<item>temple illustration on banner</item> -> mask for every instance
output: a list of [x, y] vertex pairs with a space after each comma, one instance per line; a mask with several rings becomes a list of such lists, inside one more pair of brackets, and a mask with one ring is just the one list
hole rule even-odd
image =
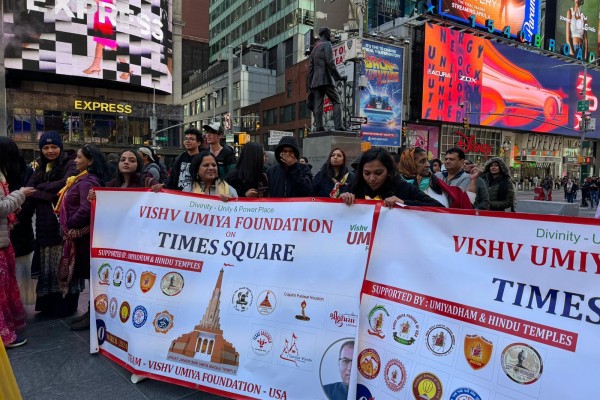
[[193, 331], [182, 335], [172, 342], [168, 352], [167, 359], [173, 361], [235, 375], [239, 366], [239, 354], [231, 343], [225, 340], [220, 325], [220, 304], [221, 288], [224, 270], [221, 269], [209, 303], [200, 323], [194, 327]]

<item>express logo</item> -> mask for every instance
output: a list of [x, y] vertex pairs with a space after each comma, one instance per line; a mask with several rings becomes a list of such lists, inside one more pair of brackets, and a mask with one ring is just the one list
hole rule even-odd
[[94, 308], [97, 314], [104, 314], [107, 312], [109, 303], [108, 298], [106, 294], [102, 294], [98, 296], [97, 296], [94, 301]]
[[121, 305], [119, 311], [119, 317], [122, 323], [126, 323], [129, 319], [131, 311], [129, 303], [125, 300]]
[[[166, 310], [157, 313], [153, 321], [153, 325], [157, 333], [161, 333], [166, 334], [174, 325], [174, 316]], [[135, 318], [135, 313], [134, 316]]]
[[413, 381], [412, 388], [412, 392], [415, 399], [440, 400], [442, 399], [443, 392], [443, 388], [442, 384], [440, 380], [437, 376], [432, 373], [428, 372], [423, 372], [415, 377]]
[[109, 281], [112, 268], [109, 263], [104, 263], [99, 267], [98, 271], [99, 283], [101, 285], [109, 285], [110, 283]]
[[355, 314], [344, 314], [340, 313], [339, 314], [337, 310], [329, 314], [329, 318], [333, 321], [336, 326], [341, 327], [349, 327], [356, 328], [356, 323], [358, 316]]
[[265, 315], [271, 314], [274, 310], [276, 306], [276, 298], [273, 292], [269, 290], [265, 290], [259, 295], [258, 299], [261, 303], [257, 303], [257, 309], [260, 314]]
[[400, 361], [396, 359], [391, 359], [386, 365], [384, 369], [384, 378], [386, 385], [390, 390], [394, 392], [398, 392], [402, 390], [405, 386], [407, 377], [405, 365]]
[[231, 301], [234, 308], [237, 311], [243, 312], [249, 309], [253, 302], [253, 296], [252, 292], [249, 288], [245, 287], [241, 287], [236, 290], [233, 295]]
[[433, 326], [427, 331], [426, 336], [426, 343], [427, 347], [434, 355], [441, 356], [447, 356], [453, 349], [455, 345], [455, 337], [453, 333], [449, 328], [441, 324]]
[[128, 290], [129, 289], [135, 284], [136, 278], [136, 274], [135, 270], [131, 269], [128, 269], [125, 275], [125, 286]]
[[419, 335], [420, 331], [420, 327], [418, 322], [416, 318], [409, 314], [405, 313], [397, 316], [393, 323], [393, 337], [396, 342], [405, 345], [411, 345], [415, 342]]
[[380, 371], [381, 367], [381, 362], [380, 357], [377, 352], [373, 349], [365, 349], [359, 354], [358, 361], [358, 365], [359, 371], [364, 378], [369, 379], [373, 379], [377, 377]]
[[118, 308], [118, 304], [117, 299], [113, 297], [114, 298], [111, 298], [109, 305], [109, 313], [111, 318], [115, 318], [117, 313]]
[[464, 387], [455, 390], [450, 396], [449, 400], [481, 400], [481, 397], [472, 389]]
[[132, 323], [135, 328], [139, 328], [141, 327], [146, 323], [148, 314], [146, 308], [140, 305], [141, 306], [136, 306], [132, 314]]
[[117, 266], [113, 274], [113, 285], [116, 287], [120, 287], [122, 283], [123, 277], [123, 271], [122, 267], [118, 266]]
[[263, 329], [260, 329], [253, 334], [251, 346], [254, 353], [260, 356], [264, 356], [268, 354], [271, 350], [273, 345], [273, 339], [271, 333]]
[[383, 332], [384, 319], [386, 316], [389, 317], [389, 314], [385, 307], [381, 305], [377, 305], [373, 307], [369, 313], [368, 318], [370, 329], [367, 330], [368, 334], [378, 337], [382, 339], [386, 336]]

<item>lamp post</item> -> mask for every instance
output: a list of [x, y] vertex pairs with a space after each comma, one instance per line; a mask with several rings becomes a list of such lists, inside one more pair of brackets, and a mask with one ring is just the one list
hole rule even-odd
[[156, 106], [156, 94], [155, 85], [156, 83], [153, 78], [153, 99], [151, 115], [150, 124], [151, 133], [152, 145], [153, 148], [156, 147], [156, 133], [157, 127]]
[[216, 91], [212, 93], [211, 96], [214, 100], [213, 114], [213, 118], [212, 121], [215, 122], [216, 118], [216, 111], [218, 95], [218, 91], [217, 93]]

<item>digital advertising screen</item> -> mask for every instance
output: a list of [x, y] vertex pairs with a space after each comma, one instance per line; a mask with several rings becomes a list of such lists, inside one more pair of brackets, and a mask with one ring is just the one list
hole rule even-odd
[[465, 24], [471, 24], [470, 17], [474, 15], [474, 22], [475, 26], [486, 27], [486, 20], [490, 19], [494, 21], [494, 26], [496, 31], [502, 31], [504, 27], [509, 26], [511, 35], [515, 35], [521, 30], [524, 32], [525, 40], [530, 41], [533, 36], [539, 31], [540, 0], [487, 0], [483, 1], [473, 0], [439, 0], [439, 11], [445, 18], [453, 19]]
[[10, 69], [111, 81], [151, 88], [168, 93], [172, 93], [172, 70], [173, 66], [172, 41], [172, 0], [26, 0], [5, 3], [3, 16], [5, 68]]
[[363, 74], [367, 77], [368, 85], [361, 93], [361, 116], [367, 117], [368, 123], [361, 126], [361, 135], [363, 139], [369, 141], [372, 145], [387, 146], [400, 146], [400, 135], [402, 124], [402, 103], [404, 48], [371, 41], [363, 41], [363, 48], [365, 53]]
[[[586, 1], [576, 0], [574, 1], [560, 1], [556, 2], [556, 16], [554, 37], [558, 45], [569, 44], [571, 56], [576, 56], [579, 49], [582, 49], [582, 58], [587, 61], [590, 51], [598, 55], [598, 29], [600, 5], [600, 0], [590, 0]], [[548, 31], [546, 35], [551, 34]]]
[[[510, 129], [575, 136], [579, 136], [579, 124], [583, 113], [577, 110], [578, 100], [589, 100], [589, 112], [592, 118], [600, 118], [598, 99], [600, 92], [600, 73], [589, 69], [584, 83], [584, 67], [579, 64], [570, 64], [511, 46], [505, 45], [446, 28], [427, 24], [426, 29], [422, 115], [422, 119], [459, 123], [466, 117], [471, 124]], [[592, 138], [600, 137], [596, 132], [588, 132], [585, 137]]]

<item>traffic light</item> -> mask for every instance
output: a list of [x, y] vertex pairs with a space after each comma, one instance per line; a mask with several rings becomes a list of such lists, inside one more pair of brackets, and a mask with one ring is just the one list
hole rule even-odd
[[579, 164], [588, 165], [594, 164], [594, 160], [595, 160], [593, 156], [579, 156], [578, 158], [578, 162]]
[[407, 135], [407, 131], [408, 131], [407, 127], [405, 125], [403, 126], [402, 127], [402, 136], [406, 137], [405, 136]]
[[260, 121], [257, 120], [255, 123], [255, 131], [259, 131], [261, 127]]
[[463, 127], [465, 130], [469, 129], [469, 122], [468, 117], [464, 117], [463, 120]]
[[307, 126], [305, 126], [304, 129], [304, 137], [308, 137], [309, 134], [309, 130]]
[[243, 145], [248, 144], [246, 143], [250, 142], [250, 135], [246, 133], [242, 132], [240, 134], [239, 132], [238, 144]]

